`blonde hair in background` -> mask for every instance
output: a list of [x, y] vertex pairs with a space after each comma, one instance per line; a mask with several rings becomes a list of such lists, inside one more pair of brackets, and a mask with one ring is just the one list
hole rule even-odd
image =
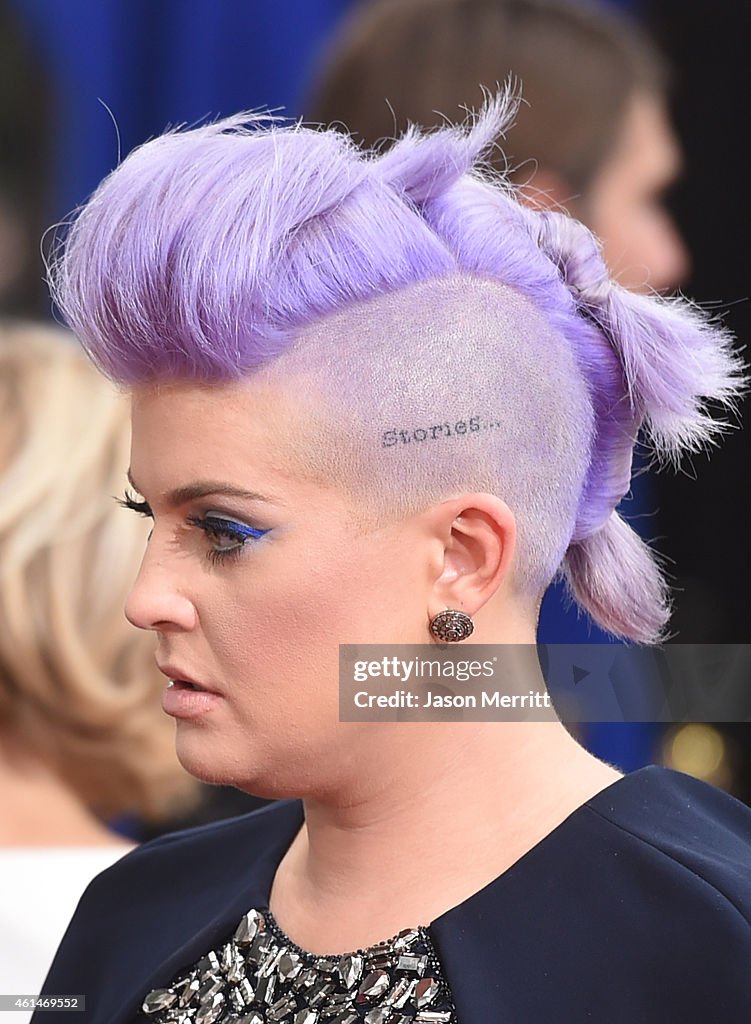
[[153, 637], [134, 629], [123, 616], [123, 603], [138, 566], [148, 534], [148, 524], [120, 510], [113, 498], [122, 492], [129, 455], [128, 403], [90, 365], [71, 338], [61, 330], [23, 323], [0, 326], [0, 687], [0, 736], [10, 734], [32, 755], [48, 763], [91, 810], [102, 817], [133, 811], [152, 823], [188, 809], [197, 794], [197, 783], [181, 768], [174, 752], [173, 726], [160, 709], [158, 694], [164, 683], [155, 666]]

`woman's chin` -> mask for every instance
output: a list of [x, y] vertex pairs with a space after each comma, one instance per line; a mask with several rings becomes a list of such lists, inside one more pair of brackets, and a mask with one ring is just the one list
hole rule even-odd
[[225, 761], [215, 743], [209, 742], [206, 736], [187, 735], [179, 728], [176, 740], [176, 752], [178, 760], [187, 772], [200, 781], [210, 785], [225, 786], [238, 786], [237, 774], [248, 774], [245, 772], [239, 773], [237, 763], [230, 758]]
[[277, 773], [272, 774], [249, 763], [238, 765], [237, 760], [229, 756], [224, 760], [215, 745], [206, 742], [200, 738], [178, 736], [176, 747], [177, 757], [184, 769], [195, 778], [206, 784], [216, 786], [229, 786], [263, 799], [282, 799], [296, 796], [287, 786], [280, 785], [281, 781]]

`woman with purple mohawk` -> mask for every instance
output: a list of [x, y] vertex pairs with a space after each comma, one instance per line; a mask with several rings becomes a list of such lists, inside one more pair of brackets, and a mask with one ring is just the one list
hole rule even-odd
[[[125, 611], [131, 622], [158, 635], [158, 664], [169, 680], [162, 706], [176, 720], [178, 757], [192, 775], [276, 800], [259, 812], [156, 839], [97, 877], [83, 896], [45, 984], [46, 994], [84, 993], [89, 1024], [263, 1024], [452, 1024], [746, 1020], [751, 1012], [751, 810], [705, 783], [657, 766], [625, 776], [580, 748], [560, 721], [339, 720], [339, 645], [424, 644], [435, 657], [453, 640], [533, 648], [539, 600], [554, 574], [563, 572], [580, 607], [613, 634], [650, 645], [664, 636], [669, 613], [666, 587], [654, 555], [614, 510], [628, 487], [638, 431], [669, 461], [706, 445], [720, 427], [705, 411], [706, 400], [732, 407], [744, 377], [727, 335], [686, 303], [630, 294], [609, 279], [595, 238], [576, 220], [520, 206], [510, 185], [476, 168], [514, 112], [504, 96], [489, 104], [471, 128], [409, 133], [383, 157], [359, 151], [347, 136], [243, 116], [152, 140], [126, 158], [79, 213], [51, 275], [56, 300], [97, 366], [133, 395], [130, 508], [154, 520], [150, 542]], [[380, 706], [371, 681], [356, 696]]]

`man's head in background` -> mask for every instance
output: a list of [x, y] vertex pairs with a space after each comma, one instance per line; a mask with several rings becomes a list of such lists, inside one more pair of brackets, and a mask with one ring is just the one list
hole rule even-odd
[[428, 127], [457, 117], [462, 108], [478, 108], [486, 90], [511, 76], [520, 82], [525, 104], [502, 145], [513, 180], [524, 185], [529, 203], [554, 208], [562, 205], [603, 239], [605, 257], [621, 284], [635, 289], [673, 290], [687, 277], [689, 263], [685, 247], [663, 204], [664, 194], [680, 170], [680, 154], [666, 108], [667, 70], [657, 48], [638, 26], [618, 12], [596, 4], [561, 0], [365, 0], [344, 23], [325, 60], [305, 116], [324, 123], [343, 122], [365, 145], [394, 138], [411, 122]]

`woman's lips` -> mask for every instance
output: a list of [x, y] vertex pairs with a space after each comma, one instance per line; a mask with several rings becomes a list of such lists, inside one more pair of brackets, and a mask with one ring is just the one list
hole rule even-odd
[[197, 717], [206, 713], [215, 708], [222, 699], [219, 694], [206, 690], [193, 688], [194, 685], [181, 680], [177, 680], [170, 683], [165, 689], [162, 695], [162, 707], [165, 713], [174, 717], [184, 719]]
[[185, 676], [176, 666], [164, 664], [158, 666], [161, 672], [169, 678], [170, 682], [163, 693], [162, 698], [162, 707], [165, 713], [177, 718], [191, 718], [199, 716], [211, 710], [222, 699], [219, 694], [206, 688], [202, 684]]

